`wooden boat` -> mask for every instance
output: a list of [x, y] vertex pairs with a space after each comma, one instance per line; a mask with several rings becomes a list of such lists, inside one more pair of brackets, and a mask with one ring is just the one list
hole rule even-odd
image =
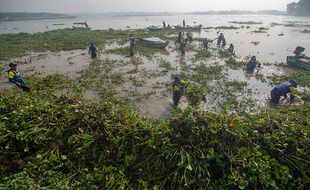
[[187, 30], [200, 31], [202, 29], [202, 25], [199, 25], [195, 26], [187, 26], [184, 28], [183, 29]]
[[73, 29], [76, 29], [89, 30], [91, 29], [87, 23], [88, 22], [79, 22], [75, 23], [72, 23], [77, 26], [72, 26]]
[[151, 26], [152, 27], [147, 27], [147, 29], [151, 32], [156, 32], [166, 30], [170, 30], [171, 28], [170, 27], [162, 28], [161, 27]]
[[310, 70], [310, 58], [305, 56], [298, 56], [294, 55], [296, 56], [288, 56], [287, 59], [287, 63], [289, 66], [297, 68], [306, 70]]
[[162, 28], [151, 26], [152, 27], [147, 27], [147, 29], [151, 32], [156, 32], [164, 30], [164, 28]]
[[197, 31], [201, 31], [202, 27], [202, 25], [198, 25], [194, 26], [186, 26], [184, 27], [178, 26], [173, 27], [178, 30], [186, 30]]
[[169, 43], [168, 41], [166, 42], [152, 40], [144, 39], [139, 39], [139, 42], [144, 46], [153, 48], [164, 49]]

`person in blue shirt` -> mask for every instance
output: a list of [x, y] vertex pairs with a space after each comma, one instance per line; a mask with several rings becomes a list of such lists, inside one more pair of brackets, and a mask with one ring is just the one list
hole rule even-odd
[[291, 102], [295, 101], [295, 100], [297, 93], [297, 88], [298, 84], [294, 79], [293, 81], [292, 79], [287, 82], [284, 82], [278, 85], [272, 89], [271, 94], [271, 103], [275, 104], [279, 104], [279, 101], [282, 96], [286, 99], [288, 97], [287, 94], [290, 94], [290, 100]]
[[95, 43], [91, 43], [89, 47], [89, 52], [87, 53], [91, 54], [91, 58], [93, 59], [97, 57], [98, 52], [94, 44]]

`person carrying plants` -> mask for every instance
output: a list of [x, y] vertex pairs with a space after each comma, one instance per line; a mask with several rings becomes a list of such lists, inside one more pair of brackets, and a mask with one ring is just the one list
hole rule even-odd
[[129, 53], [130, 57], [133, 57], [134, 55], [134, 50], [136, 47], [136, 42], [134, 38], [131, 38], [130, 40], [129, 49]]
[[272, 89], [271, 94], [271, 103], [275, 104], [279, 104], [279, 101], [282, 96], [286, 99], [288, 98], [287, 94], [290, 94], [290, 101], [293, 102], [294, 102], [297, 94], [297, 89], [298, 83], [294, 80], [292, 79], [287, 82], [284, 82], [278, 85]]
[[91, 43], [89, 47], [89, 51], [88, 54], [90, 54], [92, 59], [96, 58], [98, 53], [97, 49], [94, 44], [95, 43]]
[[13, 63], [10, 63], [9, 66], [11, 68], [7, 71], [9, 82], [10, 82], [17, 85], [20, 88], [24, 91], [29, 92], [30, 90], [30, 88], [26, 86], [26, 83], [25, 82], [18, 71], [17, 70], [17, 65]]
[[183, 95], [184, 95], [186, 87], [188, 86], [188, 83], [181, 80], [182, 79], [178, 76], [175, 76], [175, 78], [173, 84], [173, 101], [175, 106], [178, 106], [180, 100]]

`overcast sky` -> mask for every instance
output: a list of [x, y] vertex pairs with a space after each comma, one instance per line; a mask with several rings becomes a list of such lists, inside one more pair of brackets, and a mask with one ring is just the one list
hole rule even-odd
[[97, 12], [95, 13], [106, 12], [131, 11], [162, 12], [164, 11], [177, 12], [207, 11], [210, 10], [264, 10], [269, 9], [282, 10], [286, 10], [286, 4], [298, 0], [0, 0], [0, 12], [45, 12], [68, 13], [78, 13]]

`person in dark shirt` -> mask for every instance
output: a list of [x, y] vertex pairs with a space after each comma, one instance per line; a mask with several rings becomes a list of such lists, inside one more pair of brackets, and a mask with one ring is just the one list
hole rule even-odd
[[91, 56], [92, 59], [96, 58], [98, 53], [98, 52], [94, 44], [95, 43], [91, 43], [89, 48], [89, 52], [88, 52]]

